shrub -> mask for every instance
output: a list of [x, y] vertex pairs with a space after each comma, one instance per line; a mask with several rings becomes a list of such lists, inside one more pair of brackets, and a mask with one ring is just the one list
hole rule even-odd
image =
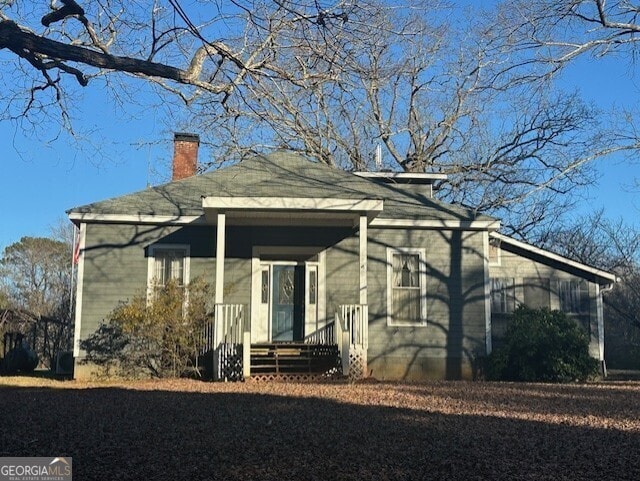
[[522, 305], [514, 313], [510, 321], [504, 340], [504, 345], [493, 352], [488, 359], [488, 377], [493, 380], [558, 382], [584, 381], [598, 372], [598, 361], [589, 355], [589, 341], [586, 334], [578, 324], [563, 312], [544, 309], [531, 309]]
[[103, 367], [108, 371], [117, 369], [121, 375], [135, 377], [145, 372], [156, 377], [176, 377], [188, 373], [197, 358], [199, 345], [204, 327], [208, 319], [207, 300], [211, 298], [209, 285], [197, 278], [185, 289], [171, 282], [164, 287], [156, 289], [152, 294], [153, 298], [150, 302], [146, 293], [138, 295], [119, 305], [111, 312], [102, 326], [81, 345], [87, 353], [87, 360]]

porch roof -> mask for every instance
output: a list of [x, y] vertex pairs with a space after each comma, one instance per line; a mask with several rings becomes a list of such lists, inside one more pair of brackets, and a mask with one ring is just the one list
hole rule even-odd
[[[378, 225], [384, 224], [386, 219], [392, 222], [417, 223], [427, 221], [441, 226], [461, 224], [487, 227], [498, 223], [494, 219], [457, 206], [445, 203], [392, 183], [381, 183], [319, 163], [310, 161], [301, 155], [289, 152], [279, 151], [265, 156], [259, 155], [232, 166], [147, 189], [131, 194], [74, 208], [68, 211], [70, 218], [77, 222], [157, 222], [161, 220], [168, 224], [172, 221], [206, 222], [205, 211], [214, 208], [211, 199], [230, 199], [229, 204], [240, 205], [242, 199], [253, 199], [256, 212], [261, 210], [255, 204], [270, 199], [282, 199], [281, 206], [274, 210], [292, 214], [304, 212], [305, 208], [295, 207], [295, 203], [301, 199], [315, 199], [327, 203], [324, 208], [310, 209], [318, 213], [323, 212], [336, 216], [340, 208], [326, 208], [330, 199], [352, 206], [352, 214], [358, 210], [355, 206], [365, 206], [360, 210], [373, 217], [376, 213]], [[277, 203], [268, 201], [273, 208]]]

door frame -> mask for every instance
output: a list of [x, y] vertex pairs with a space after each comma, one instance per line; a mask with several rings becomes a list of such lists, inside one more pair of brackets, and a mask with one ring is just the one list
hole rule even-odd
[[[305, 266], [304, 272], [305, 278], [304, 283], [305, 287], [304, 318], [304, 336], [310, 335], [310, 330], [316, 330], [325, 326], [327, 322], [326, 313], [326, 286], [325, 282], [326, 266], [326, 255], [324, 247], [254, 246], [252, 250], [250, 320], [252, 343], [265, 342], [272, 342], [272, 316], [271, 311], [273, 279], [271, 273], [269, 277], [269, 303], [267, 309], [267, 318], [266, 325], [260, 326], [259, 323], [264, 323], [262, 297], [262, 272], [265, 266], [274, 264], [287, 265], [294, 265], [301, 264]], [[308, 284], [309, 266], [314, 266], [317, 271], [316, 316], [315, 321], [311, 320], [308, 290]], [[317, 261], [276, 260], [278, 255], [287, 256], [317, 256]], [[261, 256], [277, 257], [276, 259], [262, 260]]]

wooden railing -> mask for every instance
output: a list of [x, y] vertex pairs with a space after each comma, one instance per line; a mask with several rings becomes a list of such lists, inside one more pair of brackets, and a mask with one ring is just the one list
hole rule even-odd
[[241, 344], [244, 330], [247, 328], [245, 315], [246, 309], [244, 305], [240, 304], [215, 304], [213, 316], [211, 320], [205, 324], [202, 334], [200, 344], [200, 354], [204, 354], [212, 349], [221, 343], [234, 343]]
[[366, 349], [368, 346], [368, 305], [360, 304], [352, 304], [348, 305], [343, 305], [339, 306], [340, 315], [345, 325], [345, 328], [349, 330], [350, 334], [349, 344], [361, 346]]
[[241, 344], [243, 341], [243, 334], [246, 329], [246, 310], [244, 304], [216, 304], [215, 307], [214, 319], [216, 324], [215, 336], [215, 340], [222, 343]]
[[339, 351], [342, 362], [343, 373], [348, 376], [356, 378], [367, 376], [368, 320], [368, 306], [361, 304], [354, 304], [352, 305], [341, 305], [336, 312], [335, 317], [335, 342], [338, 346]]
[[[213, 351], [214, 380], [236, 380], [249, 376], [250, 340], [250, 332], [246, 306], [241, 304], [215, 304], [213, 319], [205, 325], [202, 335], [200, 353], [204, 354]], [[237, 362], [238, 357], [242, 362]]]
[[198, 350], [200, 355], [204, 355], [205, 354], [213, 349], [214, 329], [214, 318], [211, 318], [204, 326], [201, 337], [199, 342], [199, 346]]
[[332, 321], [326, 324], [325, 326], [306, 336], [305, 337], [304, 342], [307, 344], [320, 345], [330, 345], [334, 344], [335, 340], [335, 322]]

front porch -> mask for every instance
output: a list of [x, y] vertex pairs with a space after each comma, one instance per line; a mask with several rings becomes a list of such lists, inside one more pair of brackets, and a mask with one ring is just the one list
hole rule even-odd
[[[207, 220], [216, 225], [215, 306], [212, 324], [208, 326], [203, 349], [212, 353], [213, 380], [236, 380], [259, 376], [271, 376], [296, 374], [342, 375], [352, 378], [364, 377], [367, 373], [368, 309], [367, 265], [368, 261], [368, 225], [382, 210], [384, 201], [377, 199], [246, 197], [203, 197], [202, 206]], [[256, 237], [251, 243], [250, 300], [249, 304], [229, 303], [225, 290], [225, 264], [228, 241], [238, 242], [238, 235], [228, 235], [229, 225], [237, 233], [239, 226], [278, 226], [282, 233], [277, 241]], [[326, 254], [343, 239], [352, 237], [356, 233], [355, 248], [348, 253], [352, 286], [358, 289], [353, 294], [353, 304], [337, 302], [329, 310], [327, 300]], [[343, 229], [344, 235], [328, 243], [298, 234], [295, 239], [283, 233], [310, 227], [324, 229]]]
[[305, 377], [339, 377], [344, 376], [350, 379], [357, 379], [365, 377], [367, 372], [368, 308], [366, 304], [340, 305], [336, 311], [333, 319], [324, 326], [305, 335], [301, 341], [252, 342], [251, 322], [247, 306], [242, 304], [216, 304], [212, 321], [204, 329], [200, 354], [212, 359], [212, 376], [214, 381], [237, 381], [251, 378], [266, 379]]

